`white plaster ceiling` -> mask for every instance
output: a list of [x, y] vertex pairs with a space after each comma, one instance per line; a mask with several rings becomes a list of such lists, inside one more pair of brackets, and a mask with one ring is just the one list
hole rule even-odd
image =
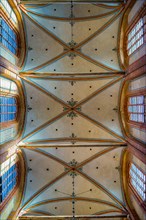
[[[102, 4], [97, 5], [95, 4], [74, 4], [71, 12], [71, 3], [61, 4], [56, 4], [51, 4], [44, 6], [39, 6], [34, 8], [26, 5], [20, 5], [23, 16], [26, 32], [27, 54], [23, 71], [26, 72], [38, 72], [43, 73], [47, 72], [56, 73], [89, 73], [93, 72], [95, 73], [99, 72], [99, 73], [115, 71], [122, 71], [118, 58], [118, 50], [119, 30], [123, 7], [122, 5], [109, 6]], [[69, 45], [72, 41], [74, 45]]]
[[[22, 214], [28, 215], [32, 213], [36, 215], [43, 212], [43, 215], [68, 216], [72, 216], [72, 177], [69, 175], [73, 172], [79, 175], [75, 176], [76, 206], [76, 215], [88, 215], [97, 214], [117, 215], [122, 213], [126, 213], [121, 180], [121, 169], [122, 153], [125, 148], [121, 146], [125, 143], [121, 128], [119, 113], [119, 101], [122, 83], [123, 81], [122, 76], [108, 74], [100, 76], [86, 78], [80, 77], [69, 78], [47, 77], [40, 76], [36, 77], [26, 77], [23, 75], [23, 84], [26, 98], [27, 112], [25, 122], [25, 127], [20, 146], [23, 150], [23, 154], [26, 161], [26, 171], [27, 169], [25, 188], [22, 205]], [[69, 174], [66, 174], [69, 163], [74, 160], [81, 166], [74, 171], [70, 170]], [[76, 107], [73, 106], [73, 111], [69, 103], [72, 98], [75, 102]], [[75, 112], [75, 117], [71, 118], [68, 113]], [[47, 188], [45, 184], [50, 184]]]
[[[25, 127], [22, 142], [24, 144], [50, 144], [54, 143], [75, 144], [81, 144], [82, 142], [86, 142], [94, 144], [98, 143], [102, 144], [109, 143], [119, 143], [123, 144], [124, 140], [120, 124], [119, 109], [119, 104], [121, 88], [123, 79], [119, 76], [111, 76], [101, 76], [94, 79], [85, 80], [81, 78], [80, 80], [74, 78], [73, 85], [71, 81], [45, 78], [33, 78], [29, 77], [23, 78], [23, 82], [27, 104], [27, 113], [25, 121]], [[75, 106], [71, 106], [72, 103]]]
[[[119, 107], [123, 79], [123, 75], [118, 56], [118, 44], [123, 5], [117, 4], [78, 4], [74, 3], [73, 12], [72, 23], [70, 19], [71, 11], [71, 3], [62, 4], [55, 3], [41, 6], [35, 5], [20, 5], [23, 17], [25, 27], [27, 50], [25, 62], [21, 75], [26, 101], [26, 113], [24, 130], [22, 139], [19, 145], [24, 157], [26, 164], [26, 179], [24, 192], [19, 215], [24, 216], [34, 215], [38, 216], [42, 215], [47, 216], [73, 216], [73, 206], [72, 201], [75, 201], [75, 214], [79, 216], [88, 215], [127, 215], [123, 193], [121, 178], [121, 163], [124, 149], [125, 141], [122, 131]], [[71, 175], [75, 175], [75, 198], [72, 197], [73, 189], [73, 180]], [[70, 162], [78, 162], [71, 167]], [[74, 46], [70, 46], [70, 42], [76, 43]]]
[[[25, 189], [21, 206], [23, 212], [28, 216], [32, 212], [44, 213], [44, 215], [68, 216], [72, 216], [72, 198], [73, 186], [72, 184], [73, 180], [71, 175], [74, 171], [76, 174], [74, 179], [75, 197], [75, 211], [76, 215], [110, 214], [126, 213], [125, 204], [122, 190], [121, 175], [121, 158], [125, 147], [102, 147], [94, 148], [93, 146], [84, 148], [84, 154], [82, 147], [73, 147], [46, 148], [42, 147], [42, 148], [31, 147], [22, 147], [24, 155], [26, 159], [27, 174], [26, 179]], [[74, 166], [70, 165], [71, 160], [78, 163]]]

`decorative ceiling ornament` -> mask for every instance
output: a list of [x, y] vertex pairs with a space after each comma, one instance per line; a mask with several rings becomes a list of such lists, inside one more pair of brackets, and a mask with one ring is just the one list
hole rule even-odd
[[114, 168], [120, 172], [121, 172], [121, 166], [118, 166]]
[[68, 103], [71, 107], [72, 108], [76, 105], [77, 101], [75, 101], [72, 97], [70, 101], [67, 101]]
[[112, 109], [116, 112], [120, 111], [119, 110], [118, 106], [117, 105], [116, 107]]
[[[75, 177], [78, 175], [76, 171], [76, 168], [78, 164], [78, 162], [74, 159], [68, 163], [72, 168], [72, 169], [69, 173], [69, 174], [72, 178], [72, 196], [71, 194], [72, 200], [72, 218], [70, 219], [74, 220], [78, 220], [77, 219], [75, 216], [75, 200], [76, 196], [75, 191]], [[65, 172], [66, 171], [70, 168], [65, 168]], [[81, 171], [82, 171], [82, 168], [77, 168], [78, 169]], [[74, 134], [71, 135], [74, 136]]]
[[68, 113], [67, 116], [68, 117], [70, 117], [73, 121], [74, 118], [78, 116], [76, 112], [72, 111]]
[[76, 174], [74, 171], [72, 174], [72, 220], [73, 220], [77, 219], [75, 217], [75, 195], [76, 197], [75, 192], [75, 180]]
[[28, 51], [30, 51], [34, 49], [29, 46], [28, 49]]
[[68, 55], [71, 59], [72, 61], [76, 56], [76, 54], [74, 52], [70, 52], [72, 53], [68, 53], [70, 54]]
[[[79, 175], [76, 173], [76, 170], [82, 171], [82, 167], [77, 168], [78, 162], [74, 159], [68, 163], [72, 168], [72, 169], [69, 173], [68, 175], [71, 176], [75, 175], [75, 176]], [[71, 168], [64, 167], [66, 168], [63, 170], [67, 171]]]
[[72, 97], [71, 100], [67, 101], [67, 102], [70, 107], [71, 108], [67, 107], [63, 107], [63, 111], [65, 111], [70, 109], [71, 110], [67, 115], [67, 117], [70, 117], [73, 121], [74, 118], [78, 116], [76, 112], [73, 110], [81, 111], [81, 106], [79, 106], [75, 107], [76, 103], [77, 105], [77, 101], [75, 101]]
[[74, 133], [71, 133], [73, 134], [69, 137], [72, 139], [71, 142], [73, 144], [77, 143], [76, 142], [76, 140], [74, 140], [77, 136], [76, 137]]
[[27, 109], [28, 112], [32, 110], [32, 109], [28, 104]]
[[74, 47], [78, 44], [72, 39], [68, 44], [73, 51]]
[[71, 50], [71, 51], [68, 56], [71, 58], [72, 61], [76, 56], [76, 53], [74, 51], [74, 47], [78, 44], [74, 41], [73, 36], [74, 38], [73, 27], [75, 23], [73, 19], [74, 17], [73, 9], [74, 5], [73, 6], [73, 1], [71, 0], [71, 4], [69, 5], [71, 5], [70, 10], [70, 17], [71, 21], [70, 19], [71, 31], [71, 40], [68, 44]]
[[71, 83], [71, 86], [75, 86], [73, 85], [77, 82], [73, 80], [68, 82]]

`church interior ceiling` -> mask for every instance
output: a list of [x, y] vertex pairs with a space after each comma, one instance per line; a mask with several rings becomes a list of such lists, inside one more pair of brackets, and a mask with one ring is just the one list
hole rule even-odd
[[39, 5], [26, 3], [26, 1], [22, 1], [20, 7], [23, 17], [27, 50], [25, 62], [20, 75], [23, 85], [26, 100], [26, 115], [23, 136], [19, 146], [22, 152], [26, 165], [26, 180], [21, 207], [19, 215], [23, 217], [32, 215], [39, 216], [87, 216], [98, 215], [105, 216], [116, 215], [118, 220], [122, 219], [127, 216], [127, 213], [122, 183], [122, 160], [126, 145], [121, 124], [120, 107], [120, 102], [124, 71], [122, 68], [119, 56], [119, 51], [120, 29], [124, 7], [123, 3], [85, 3], [87, 4], [76, 3], [72, 1], [68, 3], [51, 3]]

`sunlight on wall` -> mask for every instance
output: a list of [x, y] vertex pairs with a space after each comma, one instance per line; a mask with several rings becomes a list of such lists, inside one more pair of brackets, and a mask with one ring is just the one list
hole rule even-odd
[[10, 18], [16, 25], [17, 23], [17, 19], [15, 14], [7, 0], [0, 0], [0, 4], [2, 8], [6, 11], [9, 16], [9, 20]]

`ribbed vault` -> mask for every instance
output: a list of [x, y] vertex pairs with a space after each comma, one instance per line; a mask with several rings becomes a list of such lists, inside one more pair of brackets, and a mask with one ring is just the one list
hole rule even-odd
[[121, 173], [122, 173], [122, 159], [126, 146], [121, 125], [120, 110], [120, 99], [124, 73], [120, 63], [119, 50], [120, 25], [124, 9], [124, 3], [90, 3], [84, 4], [72, 2], [64, 4], [55, 3], [51, 3], [39, 5], [23, 1], [20, 7], [23, 17], [25, 28], [27, 48], [25, 63], [20, 76], [22, 80], [26, 99], [26, 104], [27, 112], [25, 120], [25, 126], [22, 139], [19, 146], [24, 158], [26, 165], [26, 180], [22, 203], [19, 212], [20, 219], [24, 219], [29, 216], [56, 216], [71, 217], [75, 215], [87, 217], [96, 216], [117, 216], [117, 220], [127, 216], [127, 211], [124, 198]]

